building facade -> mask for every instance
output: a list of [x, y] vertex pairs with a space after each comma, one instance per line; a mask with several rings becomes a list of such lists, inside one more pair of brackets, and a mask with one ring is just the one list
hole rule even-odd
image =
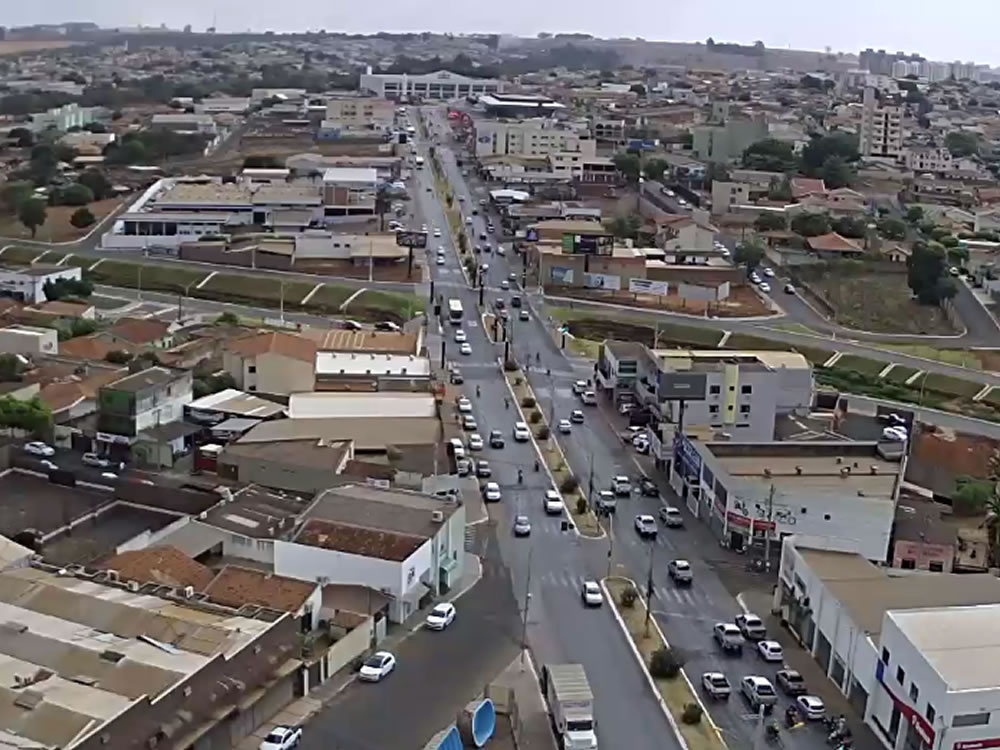
[[447, 71], [442, 71], [421, 75], [395, 74], [375, 74], [370, 67], [360, 77], [359, 86], [362, 91], [367, 91], [379, 97], [396, 100], [411, 98], [433, 100], [447, 100], [503, 92], [503, 82], [496, 79], [469, 77]]
[[477, 158], [497, 156], [510, 156], [531, 157], [548, 156], [561, 152], [570, 152], [578, 154], [582, 157], [592, 158], [596, 156], [596, 142], [587, 131], [569, 127], [541, 117], [529, 120], [507, 121], [481, 120], [476, 123], [475, 152]]
[[184, 415], [184, 406], [193, 400], [193, 386], [191, 371], [172, 370], [164, 367], [154, 367], [126, 376], [101, 388], [98, 397], [98, 432], [125, 439], [121, 441], [111, 440], [107, 442], [129, 442], [145, 430], [182, 420]]
[[38, 304], [47, 301], [44, 288], [47, 283], [62, 280], [71, 280], [78, 281], [82, 279], [82, 271], [79, 267], [65, 266], [50, 266], [40, 264], [24, 268], [16, 269], [0, 268], [0, 294], [31, 304]]
[[387, 131], [393, 127], [395, 116], [395, 104], [388, 100], [375, 97], [353, 97], [349, 98], [334, 98], [327, 101], [325, 120], [343, 129], [352, 130]]
[[892, 159], [897, 159], [902, 155], [903, 132], [902, 123], [903, 107], [898, 104], [880, 101], [874, 88], [866, 87], [863, 94], [861, 122], [859, 136], [859, 151], [862, 156]]

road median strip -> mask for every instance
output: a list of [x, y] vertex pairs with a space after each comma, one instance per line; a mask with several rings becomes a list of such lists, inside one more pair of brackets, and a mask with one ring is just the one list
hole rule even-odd
[[[669, 649], [670, 645], [655, 619], [651, 617], [648, 632], [646, 626], [646, 604], [635, 583], [626, 577], [611, 576], [601, 581], [606, 598], [619, 625], [626, 636], [650, 686], [684, 750], [728, 750], [720, 729], [713, 721], [683, 668], [672, 678], [652, 676], [649, 666], [653, 654], [661, 649]], [[632, 606], [624, 606], [622, 596], [628, 589], [635, 593]], [[700, 713], [698, 722], [685, 722], [685, 716]], [[687, 708], [693, 704], [697, 709]]]

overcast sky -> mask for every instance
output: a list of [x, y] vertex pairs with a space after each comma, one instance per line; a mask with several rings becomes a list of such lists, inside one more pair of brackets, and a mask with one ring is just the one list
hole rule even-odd
[[1, 22], [7, 25], [86, 20], [105, 26], [165, 23], [177, 29], [189, 23], [197, 30], [211, 25], [214, 13], [220, 31], [264, 30], [289, 31], [321, 28], [351, 32], [410, 31], [492, 32], [534, 36], [539, 31], [580, 31], [604, 37], [639, 36], [652, 40], [697, 41], [712, 36], [716, 41], [765, 42], [768, 46], [853, 52], [869, 47], [918, 52], [933, 60], [960, 60], [996, 64], [1000, 59], [995, 44], [995, 30], [1000, 13], [997, 0], [960, 0], [944, 15], [942, 6], [924, 0], [845, 0], [812, 6], [799, 0], [673, 0], [637, 0], [621, 5], [593, 0], [526, 0], [443, 2], [396, 0], [362, 3], [325, 0], [179, 0], [156, 2], [138, 0], [44, 0], [30, 4], [4, 0]]

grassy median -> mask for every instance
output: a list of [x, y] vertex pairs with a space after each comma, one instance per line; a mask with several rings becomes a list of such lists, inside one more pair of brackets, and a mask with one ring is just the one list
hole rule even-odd
[[[686, 704], [699, 702], [683, 673], [673, 678], [652, 678], [656, 688], [674, 719], [690, 750], [726, 750], [727, 746], [723, 740], [720, 732], [706, 713], [698, 724], [687, 724], [680, 720]], [[631, 607], [620, 606], [622, 593], [635, 585], [626, 578], [611, 577], [604, 581], [612, 600], [611, 604], [622, 618], [629, 636], [637, 648], [647, 668], [653, 653], [667, 645], [658, 627], [652, 622], [647, 637], [645, 624], [646, 618], [646, 607], [641, 597], [637, 597]]]

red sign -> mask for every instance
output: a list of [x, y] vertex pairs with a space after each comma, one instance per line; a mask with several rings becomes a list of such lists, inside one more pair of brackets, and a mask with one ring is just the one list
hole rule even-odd
[[990, 738], [992, 739], [958, 741], [953, 744], [953, 750], [987, 750], [991, 748], [995, 748], [1000, 747], [1000, 738]]
[[735, 511], [728, 511], [727, 516], [729, 523], [735, 526], [741, 527], [749, 529], [752, 521], [753, 530], [758, 531], [769, 530], [773, 531], [776, 527], [775, 522], [770, 522], [760, 519], [752, 519]]
[[906, 701], [897, 696], [886, 683], [884, 678], [885, 664], [879, 660], [876, 665], [876, 675], [877, 679], [891, 699], [893, 703], [914, 728], [919, 736], [929, 745], [933, 746], [935, 738], [935, 732], [928, 720]]

